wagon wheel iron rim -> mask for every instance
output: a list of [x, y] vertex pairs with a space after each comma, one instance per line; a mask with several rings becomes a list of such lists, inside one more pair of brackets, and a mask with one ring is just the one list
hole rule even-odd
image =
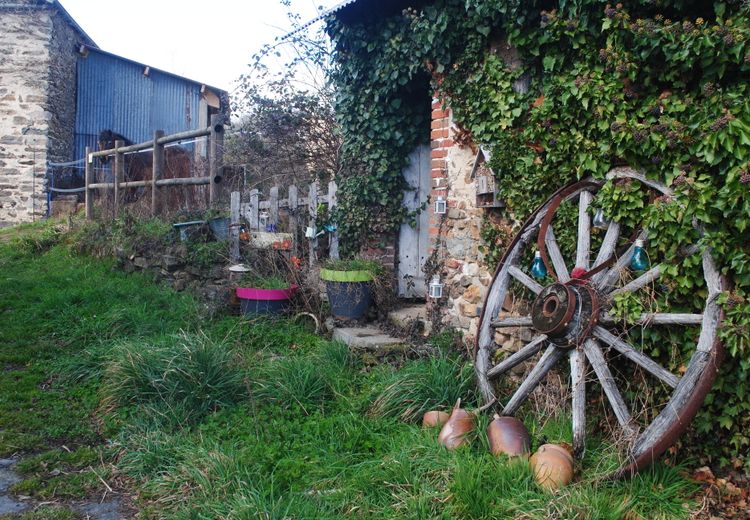
[[[616, 328], [618, 324], [606, 311], [613, 297], [620, 294], [635, 293], [651, 286], [664, 272], [659, 263], [621, 286], [621, 272], [627, 268], [637, 240], [646, 238], [645, 231], [637, 230], [618, 254], [616, 250], [622, 229], [619, 223], [613, 221], [607, 229], [595, 258], [590, 258], [591, 218], [587, 210], [604, 181], [585, 179], [558, 190], [528, 218], [508, 247], [496, 270], [483, 306], [475, 348], [475, 369], [480, 392], [487, 408], [498, 405], [504, 415], [514, 415], [551, 370], [567, 356], [570, 369], [571, 406], [574, 451], [580, 456], [585, 448], [587, 374], [591, 374], [600, 385], [628, 446], [623, 463], [610, 478], [628, 477], [650, 464], [677, 440], [693, 419], [714, 381], [724, 350], [718, 338], [718, 327], [724, 315], [716, 299], [727, 287], [726, 280], [718, 273], [709, 248], [700, 254], [707, 291], [702, 314], [673, 312], [644, 313], [633, 320], [644, 327], [677, 326], [700, 330], [697, 342], [683, 375], [678, 377], [629, 342]], [[669, 398], [649, 423], [639, 427], [619, 389], [611, 369], [627, 362], [640, 369], [649, 377], [672, 389]], [[578, 203], [578, 221], [573, 269], [569, 269], [556, 238], [552, 223], [557, 209], [564, 202]], [[495, 330], [508, 327], [530, 328], [534, 335], [529, 342], [494, 366], [490, 362]], [[541, 352], [540, 357], [503, 406], [495, 393], [494, 380], [520, 364], [531, 360]], [[525, 316], [498, 317], [512, 283], [518, 284], [535, 298], [530, 310]], [[523, 254], [532, 245], [537, 246], [553, 282], [545, 287], [517, 266]], [[647, 188], [663, 195], [672, 195], [669, 188], [630, 168], [615, 168], [606, 175], [608, 180], [635, 179]], [[607, 360], [607, 352], [617, 355], [617, 365]], [[688, 250], [694, 254], [698, 249], [689, 245]], [[576, 279], [570, 272], [579, 267]]]

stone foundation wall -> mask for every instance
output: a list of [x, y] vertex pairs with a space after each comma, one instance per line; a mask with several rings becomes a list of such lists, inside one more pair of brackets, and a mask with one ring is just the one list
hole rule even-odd
[[7, 11], [0, 4], [0, 118], [0, 226], [29, 221], [43, 216], [46, 212], [46, 198], [44, 192], [44, 175], [47, 161], [48, 136], [52, 115], [48, 110], [48, 72], [50, 65], [50, 42], [53, 31], [51, 11], [42, 9]]

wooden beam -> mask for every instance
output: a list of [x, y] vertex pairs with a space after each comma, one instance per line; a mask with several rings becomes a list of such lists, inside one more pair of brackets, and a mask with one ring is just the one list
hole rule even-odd
[[240, 252], [239, 228], [240, 224], [240, 214], [241, 194], [237, 191], [233, 191], [230, 195], [230, 257], [233, 263], [241, 261]]
[[576, 256], [575, 266], [588, 270], [589, 266], [590, 246], [590, 231], [591, 219], [588, 213], [588, 209], [593, 197], [589, 191], [582, 191], [579, 196], [578, 217], [578, 230]]
[[539, 294], [543, 288], [543, 287], [534, 280], [520, 269], [515, 266], [510, 266], [508, 271], [510, 275], [521, 283], [535, 294]]
[[158, 181], [162, 179], [164, 170], [164, 147], [158, 143], [159, 139], [164, 136], [164, 130], [155, 130], [154, 135], [152, 157], [152, 178], [151, 201], [151, 208], [152, 216], [158, 215], [161, 209], [160, 198], [161, 194], [159, 188]]
[[554, 345], [549, 345], [547, 349], [538, 362], [527, 376], [516, 391], [511, 397], [503, 409], [503, 415], [513, 415], [526, 400], [533, 391], [546, 376], [564, 354], [564, 350]]
[[547, 228], [547, 232], [545, 236], [545, 244], [550, 259], [558, 279], [562, 283], [568, 282], [570, 279], [570, 275], [561, 252], [557, 243], [552, 226], [551, 225]]
[[578, 458], [582, 458], [585, 450], [586, 413], [585, 415], [586, 401], [586, 357], [582, 351], [577, 348], [570, 350], [569, 355], [571, 375], [571, 386], [572, 396], [571, 400], [572, 418], [572, 428], [574, 453]]
[[621, 227], [620, 222], [610, 222], [604, 237], [600, 248], [598, 254], [592, 267], [592, 269], [597, 267], [606, 261], [614, 254], [617, 244]]
[[87, 146], [85, 149], [85, 212], [85, 217], [88, 221], [93, 219], [93, 192], [91, 186], [93, 182], [93, 159], [91, 156], [91, 149]]
[[[698, 325], [702, 324], [704, 315], [700, 314], [676, 313], [643, 313], [634, 319], [627, 322], [639, 325]], [[618, 320], [608, 314], [602, 314], [599, 319], [599, 322], [606, 325], [613, 325], [621, 322], [623, 320]]]
[[613, 291], [608, 294], [608, 298], [611, 299], [618, 295], [636, 291], [645, 286], [650, 284], [660, 277], [663, 269], [661, 265], [657, 265], [635, 279], [625, 285], [624, 286]]
[[624, 356], [641, 367], [655, 377], [666, 383], [673, 388], [677, 386], [679, 378], [628, 343], [624, 341], [607, 330], [600, 326], [596, 326], [593, 331], [594, 336], [606, 343], [614, 348]]
[[599, 381], [621, 427], [627, 436], [632, 436], [635, 432], [629, 410], [616, 384], [597, 341], [593, 339], [589, 339], [584, 342], [583, 349], [596, 374]]
[[219, 187], [223, 178], [223, 141], [224, 135], [223, 116], [215, 114], [211, 116], [210, 124], [209, 145], [209, 176], [210, 180], [209, 187], [209, 204], [213, 205], [218, 202], [219, 194]]
[[492, 378], [497, 377], [537, 354], [546, 345], [547, 335], [540, 335], [524, 346], [516, 352], [512, 354], [491, 369], [487, 373], [487, 377]]
[[[119, 210], [121, 194], [120, 185], [124, 179], [125, 167], [124, 158], [124, 154], [118, 151], [115, 155], [114, 166], [114, 188], [113, 217], [116, 219], [119, 215]], [[118, 148], [123, 147], [124, 141], [120, 140], [115, 140], [115, 147]]]
[[[621, 271], [629, 265], [635, 248], [635, 240], [622, 256], [618, 258], [614, 265], [611, 268], [603, 270], [593, 276], [593, 282], [599, 287], [602, 292], [609, 292], [612, 288], [619, 280], [621, 275]], [[647, 235], [645, 230], [640, 232], [637, 239], [645, 240]]]
[[524, 317], [512, 317], [500, 318], [491, 322], [491, 326], [496, 328], [519, 327], [532, 327], [532, 319], [529, 315]]

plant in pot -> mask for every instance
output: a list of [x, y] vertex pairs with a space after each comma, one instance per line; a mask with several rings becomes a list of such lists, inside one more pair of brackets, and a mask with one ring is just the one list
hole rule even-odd
[[230, 218], [226, 213], [216, 209], [211, 209], [206, 214], [206, 221], [215, 239], [220, 241], [229, 239], [229, 232]]
[[335, 318], [356, 320], [362, 318], [370, 307], [372, 300], [372, 293], [371, 286], [373, 281], [383, 274], [384, 269], [382, 265], [372, 260], [354, 259], [347, 260], [330, 260], [325, 263], [319, 277], [326, 282], [326, 291], [332, 314]]
[[240, 301], [241, 312], [246, 316], [251, 316], [271, 314], [275, 315], [282, 314], [289, 308], [292, 298], [298, 287], [277, 276], [261, 276], [256, 273], [246, 273], [240, 280], [236, 292], [237, 297]]

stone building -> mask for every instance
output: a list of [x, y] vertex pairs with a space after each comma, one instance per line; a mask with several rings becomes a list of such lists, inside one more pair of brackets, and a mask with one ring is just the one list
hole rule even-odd
[[47, 162], [60, 162], [70, 160], [72, 155], [75, 112], [77, 48], [81, 45], [96, 45], [56, 0], [0, 0], [0, 132], [0, 227], [45, 216], [47, 210], [44, 183]]

